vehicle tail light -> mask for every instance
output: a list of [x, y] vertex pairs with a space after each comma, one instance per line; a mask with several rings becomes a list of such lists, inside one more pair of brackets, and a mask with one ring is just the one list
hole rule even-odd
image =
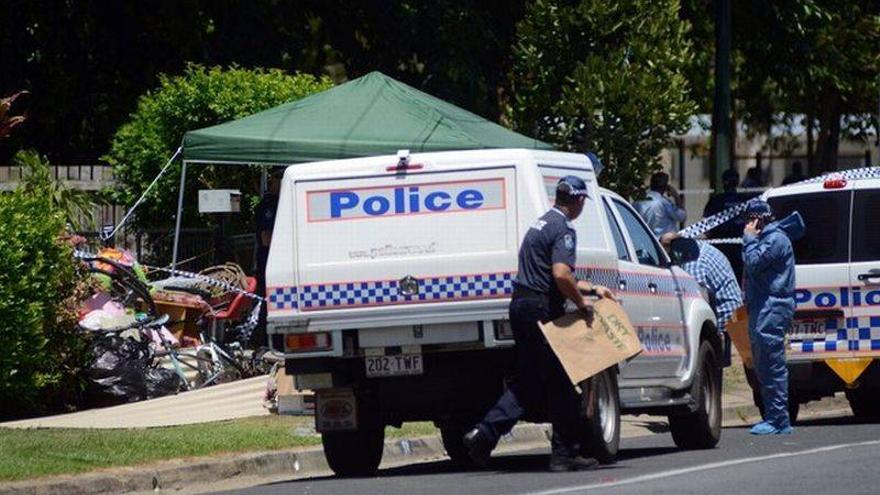
[[328, 350], [332, 348], [332, 341], [331, 334], [326, 332], [317, 332], [315, 333], [288, 334], [285, 339], [285, 351], [290, 352], [306, 352]]
[[824, 189], [838, 189], [846, 187], [847, 183], [847, 179], [840, 177], [833, 177], [824, 181]]

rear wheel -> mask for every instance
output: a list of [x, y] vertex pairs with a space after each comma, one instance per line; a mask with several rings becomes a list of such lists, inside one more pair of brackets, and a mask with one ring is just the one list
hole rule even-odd
[[346, 477], [373, 476], [377, 470], [382, 458], [384, 443], [384, 427], [374, 425], [349, 432], [326, 432], [322, 434], [322, 441], [324, 453], [329, 466], [337, 476]]
[[473, 467], [474, 464], [463, 441], [463, 436], [473, 427], [472, 423], [469, 427], [466, 422], [444, 422], [439, 425], [442, 441], [447, 454], [455, 465], [462, 467]]
[[700, 346], [698, 357], [698, 367], [691, 388], [691, 394], [697, 405], [697, 409], [691, 413], [669, 417], [669, 424], [673, 439], [677, 446], [683, 449], [704, 449], [713, 448], [720, 441], [722, 412], [721, 407], [721, 368], [714, 349], [708, 341], [703, 341]]
[[845, 394], [848, 400], [853, 413], [857, 418], [875, 420], [880, 418], [880, 395], [877, 390], [871, 389], [864, 387], [846, 390]]
[[[582, 403], [585, 413], [590, 400], [592, 400], [593, 417], [586, 420], [583, 439], [582, 452], [585, 456], [593, 457], [603, 464], [615, 463], [619, 448], [621, 423], [620, 418], [620, 405], [616, 370], [610, 367], [590, 379], [591, 385], [582, 387]], [[590, 387], [594, 390], [590, 393]]]

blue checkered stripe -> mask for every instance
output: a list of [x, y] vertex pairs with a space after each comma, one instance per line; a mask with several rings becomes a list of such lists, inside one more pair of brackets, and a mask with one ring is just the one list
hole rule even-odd
[[575, 275], [578, 280], [587, 280], [592, 283], [605, 286], [613, 290], [617, 290], [619, 275], [618, 270], [614, 269], [595, 267], [576, 267], [575, 271]]
[[870, 316], [866, 317], [852, 317], [844, 319], [832, 318], [826, 319], [826, 338], [822, 340], [816, 340], [790, 341], [790, 348], [791, 352], [811, 353], [834, 352], [855, 352], [880, 351], [880, 316]]
[[280, 310], [296, 310], [298, 306], [297, 295], [297, 291], [296, 287], [272, 287], [268, 295], [268, 303], [267, 307], [269, 311]]
[[[615, 291], [619, 291], [618, 281], [623, 277], [628, 282], [626, 292], [650, 294], [648, 284], [653, 281], [657, 286], [657, 295], [666, 296], [676, 296], [675, 280], [669, 275], [642, 274], [630, 272], [626, 272], [622, 275], [618, 270], [598, 267], [577, 267], [576, 272], [577, 279], [585, 279], [597, 284], [605, 286]], [[701, 297], [700, 287], [692, 277], [680, 277], [679, 282], [685, 295], [692, 297]]]
[[[507, 297], [511, 295], [515, 273], [510, 272], [419, 278], [419, 292], [413, 295], [401, 295], [397, 280], [334, 283], [302, 286], [297, 289], [291, 288], [276, 288], [270, 298], [271, 307], [276, 310], [289, 309], [311, 310], [415, 303], [429, 303], [434, 302]], [[292, 301], [287, 299], [293, 293]]]

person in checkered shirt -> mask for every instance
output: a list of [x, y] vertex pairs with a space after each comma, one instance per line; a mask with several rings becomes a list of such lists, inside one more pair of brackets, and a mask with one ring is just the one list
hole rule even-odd
[[719, 328], [723, 330], [737, 309], [743, 305], [743, 295], [731, 264], [721, 251], [705, 241], [691, 239], [680, 237], [676, 234], [664, 234], [661, 238], [661, 243], [670, 255], [673, 261], [694, 278], [702, 287], [706, 288], [710, 298], [710, 304], [715, 312]]

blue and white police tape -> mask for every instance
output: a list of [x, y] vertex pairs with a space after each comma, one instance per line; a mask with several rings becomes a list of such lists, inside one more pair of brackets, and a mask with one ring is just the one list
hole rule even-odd
[[[256, 300], [256, 303], [252, 309], [247, 319], [241, 324], [231, 329], [234, 332], [238, 331], [247, 334], [253, 330], [258, 324], [260, 311], [265, 301], [265, 298], [232, 285], [200, 274], [181, 270], [143, 265], [147, 270], [163, 271], [172, 275], [197, 280], [216, 287]], [[84, 250], [75, 250], [73, 254], [75, 258], [82, 259], [88, 259], [97, 257], [97, 255]]]
[[[766, 201], [770, 189], [758, 197], [754, 198], [711, 216], [703, 219], [679, 231], [680, 236], [688, 238], [695, 238], [737, 217], [745, 211], [749, 204], [759, 201]], [[795, 183], [794, 185], [809, 184], [821, 182], [832, 179], [856, 180], [870, 178], [880, 178], [880, 167], [866, 167], [863, 168], [830, 173]]]

